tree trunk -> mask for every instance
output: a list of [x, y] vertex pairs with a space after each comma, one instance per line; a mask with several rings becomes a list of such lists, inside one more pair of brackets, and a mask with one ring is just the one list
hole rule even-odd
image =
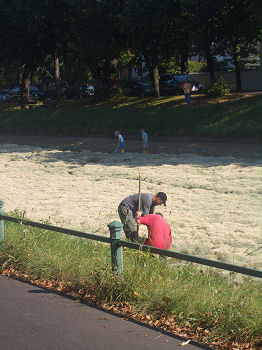
[[260, 70], [262, 70], [262, 42], [260, 42], [259, 45], [259, 50], [260, 64]]
[[160, 97], [159, 85], [159, 81], [158, 62], [158, 57], [150, 56], [144, 56], [145, 62], [146, 62], [146, 66], [149, 72], [151, 80], [153, 84], [153, 93], [155, 97]]
[[187, 74], [189, 73], [188, 68], [188, 57], [186, 56], [181, 56], [180, 61], [181, 74]]
[[24, 84], [26, 91], [26, 100], [29, 101], [30, 97], [30, 86], [31, 82], [30, 77], [31, 79], [31, 74], [29, 71], [28, 73], [24, 78]]
[[242, 90], [241, 78], [240, 67], [240, 61], [239, 63], [240, 57], [240, 50], [239, 46], [235, 45], [233, 50], [233, 54], [235, 69], [236, 78], [237, 90], [236, 88], [237, 92], [243, 91]]
[[60, 73], [59, 58], [55, 52], [53, 59], [54, 61], [54, 77], [56, 89], [57, 98], [60, 99], [62, 94], [61, 85], [61, 77]]
[[158, 67], [159, 66], [155, 65], [153, 67], [153, 75], [154, 91], [154, 96], [156, 97], [160, 97], [159, 84], [159, 78]]
[[27, 69], [26, 65], [22, 65], [24, 66], [19, 67], [19, 75], [20, 93], [20, 104], [21, 108], [24, 108], [25, 104], [25, 101], [29, 102], [29, 96], [31, 80], [30, 81], [31, 76], [31, 72]]
[[216, 67], [216, 65], [215, 60], [212, 48], [210, 46], [207, 50], [206, 55], [207, 65], [210, 77], [210, 82], [212, 87], [214, 83], [216, 79], [215, 73]]
[[46, 78], [44, 77], [42, 77], [42, 85], [41, 83], [43, 94], [43, 101], [45, 101], [47, 96], [48, 84], [48, 82]]
[[118, 66], [119, 60], [116, 58], [112, 59], [114, 60], [108, 61], [105, 67], [106, 68], [105, 72], [107, 73], [106, 75], [106, 79], [107, 87], [109, 90], [112, 89], [117, 89], [119, 86], [119, 73]]
[[[181, 74], [187, 74], [189, 73], [188, 68], [188, 51], [187, 53], [185, 49], [180, 52], [180, 64]], [[181, 45], [182, 47], [182, 44]]]

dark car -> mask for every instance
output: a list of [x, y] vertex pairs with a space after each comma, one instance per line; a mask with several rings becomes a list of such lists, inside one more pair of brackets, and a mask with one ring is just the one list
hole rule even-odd
[[184, 83], [186, 78], [187, 78], [189, 82], [191, 82], [192, 85], [191, 92], [195, 93], [198, 92], [200, 93], [203, 89], [203, 86], [199, 82], [189, 75], [183, 74], [176, 74], [178, 75], [174, 75], [173, 77], [176, 82], [180, 84]]
[[95, 90], [94, 86], [88, 84], [84, 84], [86, 85], [83, 85], [83, 90], [82, 88], [83, 93], [83, 97], [87, 97], [92, 96], [95, 94]]
[[11, 99], [9, 91], [11, 90], [8, 89], [4, 89], [0, 90], [0, 103], [9, 102]]
[[183, 90], [182, 85], [185, 81], [186, 77], [192, 85], [191, 93], [201, 93], [203, 89], [203, 86], [197, 81], [189, 75], [183, 74], [170, 74], [172, 75], [167, 75], [161, 76], [159, 81], [160, 87], [160, 94], [163, 95], [176, 95], [183, 94]]
[[145, 82], [137, 81], [129, 81], [125, 89], [125, 93], [129, 96], [138, 96], [142, 97], [147, 96], [151, 96], [153, 93], [153, 85]]
[[[29, 91], [29, 95], [30, 99], [39, 99], [40, 95], [40, 91], [39, 90], [36, 86], [32, 85], [30, 85]], [[21, 89], [20, 87], [14, 87], [10, 92], [12, 99], [14, 99], [16, 98], [20, 95]]]
[[164, 96], [167, 95], [176, 95], [183, 94], [183, 90], [181, 84], [178, 83], [173, 77], [174, 76], [164, 76], [159, 78], [159, 85], [160, 95]]
[[39, 89], [35, 86], [34, 85], [30, 85], [29, 93], [30, 95], [30, 99], [39, 99], [40, 97], [40, 93]]

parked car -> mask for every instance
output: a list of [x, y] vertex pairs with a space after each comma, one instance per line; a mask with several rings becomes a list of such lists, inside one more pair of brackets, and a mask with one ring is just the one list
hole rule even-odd
[[160, 94], [163, 95], [174, 95], [183, 94], [183, 90], [182, 85], [187, 77], [190, 82], [191, 82], [192, 86], [191, 92], [194, 93], [199, 93], [203, 90], [203, 86], [197, 81], [189, 75], [183, 74], [172, 74], [170, 75], [164, 75], [160, 77]]
[[175, 81], [181, 84], [184, 83], [184, 82], [187, 77], [190, 83], [191, 81], [192, 87], [191, 92], [199, 92], [199, 93], [203, 90], [203, 86], [199, 82], [189, 75], [183, 74], [176, 74], [178, 75], [174, 75], [173, 77]]
[[16, 87], [18, 86], [15, 87], [10, 90], [10, 94], [13, 95], [18, 95], [19, 94], [21, 89], [19, 88], [21, 87]]
[[93, 96], [95, 92], [95, 90], [94, 86], [90, 85], [88, 85], [88, 84], [84, 86], [83, 89], [83, 95], [84, 97]]
[[129, 81], [125, 89], [125, 93], [130, 96], [138, 96], [142, 97], [147, 96], [151, 96], [153, 93], [153, 85], [145, 82], [137, 81]]
[[[40, 93], [39, 89], [35, 86], [34, 85], [30, 85], [29, 92], [29, 98], [32, 99], [38, 99], [40, 97]], [[14, 97], [20, 94], [21, 88], [19, 87], [15, 87], [10, 90], [10, 93], [13, 98]]]
[[0, 92], [0, 103], [8, 102], [12, 99], [10, 97], [9, 89], [2, 89]]
[[178, 83], [173, 77], [174, 76], [164, 76], [159, 78], [159, 85], [160, 95], [164, 96], [167, 95], [176, 95], [183, 94], [183, 90], [181, 84]]
[[[57, 90], [54, 82], [52, 82], [48, 84], [48, 87], [45, 93], [45, 97], [48, 98], [56, 99], [57, 97]], [[69, 95], [71, 94], [69, 84], [66, 82], [61, 82], [61, 93], [65, 95]]]
[[32, 85], [30, 85], [29, 94], [29, 98], [32, 99], [39, 99], [40, 95], [40, 91], [36, 86]]

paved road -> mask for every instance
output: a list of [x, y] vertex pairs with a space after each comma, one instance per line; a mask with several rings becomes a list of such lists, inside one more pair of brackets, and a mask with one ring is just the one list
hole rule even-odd
[[38, 287], [9, 278], [0, 275], [0, 350], [112, 350], [174, 350], [183, 349], [187, 350], [208, 349], [204, 346], [189, 344], [183, 347], [178, 345], [184, 340], [178, 337], [171, 336], [138, 323], [129, 321], [85, 304], [78, 303], [68, 298], [59, 295], [43, 288]]

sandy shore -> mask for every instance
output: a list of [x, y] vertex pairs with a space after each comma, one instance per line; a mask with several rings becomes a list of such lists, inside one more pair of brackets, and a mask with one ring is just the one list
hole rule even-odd
[[146, 155], [136, 152], [127, 152], [123, 155], [103, 152], [95, 152], [87, 147], [58, 145], [29, 145], [2, 143], [0, 147], [0, 200], [4, 201], [4, 208], [7, 212], [17, 210], [24, 212], [28, 218], [38, 221], [48, 220], [53, 224], [97, 234], [108, 234], [107, 224], [114, 220], [118, 220], [117, 205], [125, 197], [138, 191], [138, 168], [142, 171], [142, 191], [154, 193], [164, 191], [168, 196], [167, 207], [160, 210], [171, 226], [173, 234], [173, 250], [262, 269], [262, 160], [258, 157], [259, 149], [253, 157], [227, 152], [211, 155], [187, 153], [153, 153]]

